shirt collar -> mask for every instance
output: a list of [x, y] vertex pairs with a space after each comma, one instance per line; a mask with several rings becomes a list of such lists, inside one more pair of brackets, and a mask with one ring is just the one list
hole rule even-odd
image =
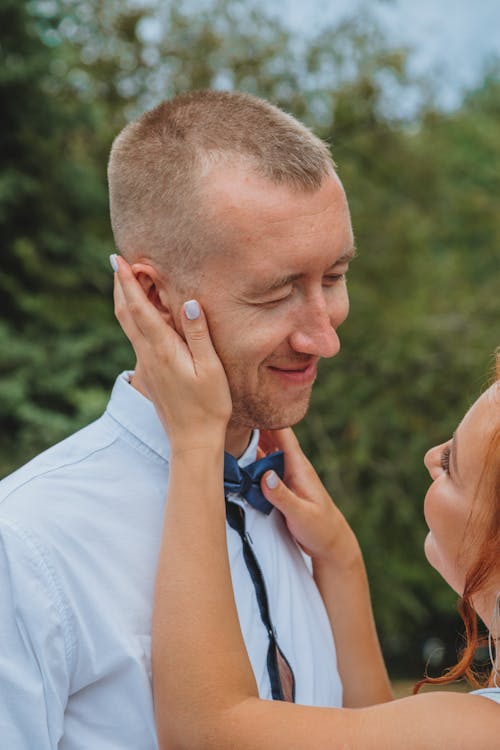
[[259, 430], [254, 429], [249, 443], [244, 453], [237, 459], [238, 463], [242, 468], [249, 465], [256, 460], [257, 453], [257, 449], [260, 435]]
[[133, 375], [133, 371], [124, 371], [116, 379], [106, 411], [119, 424], [167, 462], [170, 455], [170, 446], [163, 427], [152, 402], [130, 384], [130, 380]]
[[[170, 446], [161, 421], [152, 402], [129, 383], [134, 371], [124, 371], [116, 379], [106, 411], [109, 415], [124, 428], [166, 461], [170, 458]], [[253, 430], [251, 439], [244, 453], [238, 460], [239, 465], [243, 467], [255, 461], [259, 439], [259, 430]]]

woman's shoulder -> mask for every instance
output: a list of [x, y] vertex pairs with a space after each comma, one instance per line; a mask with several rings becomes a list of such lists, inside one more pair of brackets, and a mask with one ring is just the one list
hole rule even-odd
[[500, 704], [500, 688], [494, 687], [489, 687], [470, 692], [471, 695], [476, 695], [486, 697]]

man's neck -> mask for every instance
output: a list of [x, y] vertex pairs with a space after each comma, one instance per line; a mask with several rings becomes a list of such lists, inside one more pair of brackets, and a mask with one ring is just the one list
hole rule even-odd
[[[237, 459], [244, 453], [248, 446], [252, 435], [252, 430], [245, 426], [236, 426], [229, 423], [226, 433], [225, 450]], [[148, 392], [143, 383], [139, 370], [136, 369], [130, 380], [130, 384], [144, 396], [151, 400]]]
[[148, 392], [144, 384], [139, 371], [136, 364], [136, 368], [133, 373], [129, 381], [132, 386], [137, 390], [145, 397], [149, 400], [151, 400]]
[[234, 426], [229, 423], [226, 433], [225, 451], [233, 456], [233, 457], [238, 458], [243, 455], [249, 444], [252, 436], [252, 431], [249, 427]]

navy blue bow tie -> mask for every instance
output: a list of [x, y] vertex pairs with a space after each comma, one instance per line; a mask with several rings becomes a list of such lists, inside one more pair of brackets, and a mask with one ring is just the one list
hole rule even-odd
[[267, 515], [271, 512], [273, 506], [264, 496], [260, 488], [260, 479], [266, 471], [273, 470], [282, 478], [284, 474], [284, 456], [283, 451], [277, 451], [254, 462], [243, 468], [239, 466], [235, 458], [226, 451], [224, 455], [224, 485], [226, 493], [231, 492], [242, 496], [256, 509]]

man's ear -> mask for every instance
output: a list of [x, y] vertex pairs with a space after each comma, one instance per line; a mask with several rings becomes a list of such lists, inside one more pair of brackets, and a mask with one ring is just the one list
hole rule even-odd
[[168, 286], [164, 277], [155, 267], [147, 263], [141, 262], [130, 265], [135, 276], [149, 300], [162, 315], [167, 323], [175, 327], [174, 323]]

